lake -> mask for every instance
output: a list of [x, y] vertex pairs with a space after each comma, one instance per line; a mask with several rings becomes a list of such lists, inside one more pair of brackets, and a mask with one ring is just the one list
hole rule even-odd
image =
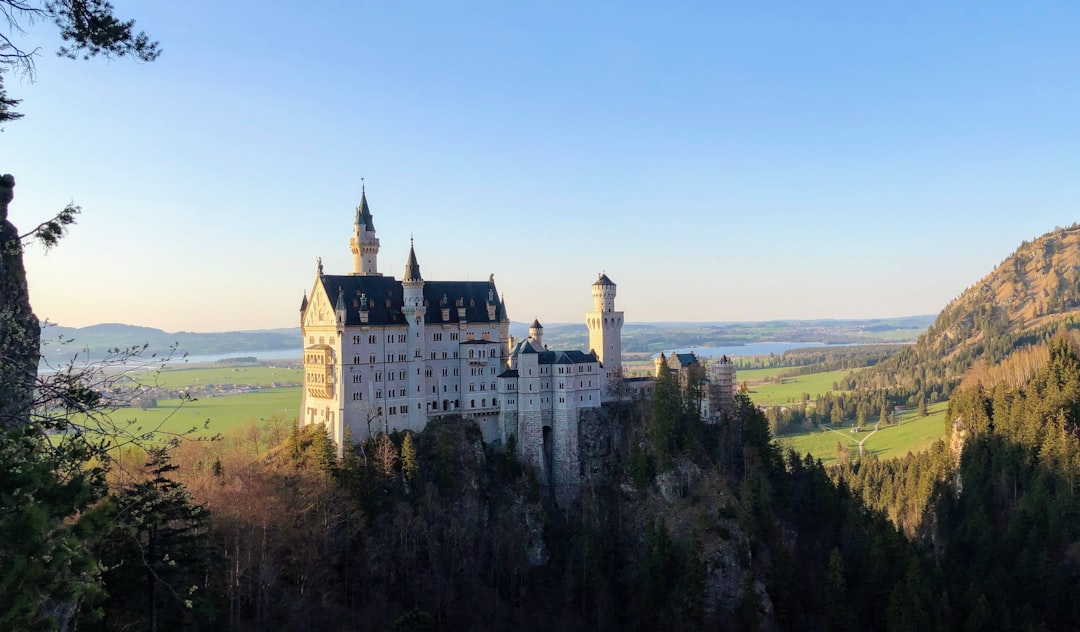
[[790, 349], [832, 346], [850, 346], [850, 344], [827, 345], [820, 342], [759, 342], [740, 345], [709, 347], [699, 347], [681, 348], [665, 351], [666, 356], [675, 353], [694, 353], [700, 357], [716, 357], [724, 355], [731, 357], [744, 357], [774, 354], [779, 355]]

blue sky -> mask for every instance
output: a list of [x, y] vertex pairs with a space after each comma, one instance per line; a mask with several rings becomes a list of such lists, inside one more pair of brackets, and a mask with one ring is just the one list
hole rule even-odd
[[253, 329], [296, 325], [301, 292], [313, 285], [316, 256], [332, 274], [349, 272], [348, 238], [363, 176], [381, 242], [380, 269], [401, 276], [411, 234], [426, 279], [485, 279], [493, 272], [514, 321], [577, 322], [591, 306], [590, 285], [602, 269], [619, 285], [618, 305], [631, 321], [705, 321], [875, 317], [935, 313], [1027, 239], [1080, 219], [1080, 5], [1073, 3], [745, 3], [366, 3], [194, 3], [115, 3], [164, 47], [156, 63], [59, 60], [50, 25], [34, 25], [23, 41], [43, 47], [34, 84], [7, 77], [8, 95], [22, 99], [25, 117], [0, 132], [0, 169], [17, 176], [11, 219], [21, 228], [32, 226], [74, 199], [85, 211], [69, 237], [48, 254], [32, 248], [27, 259], [33, 305], [40, 316], [71, 326], [120, 321], [175, 330]]

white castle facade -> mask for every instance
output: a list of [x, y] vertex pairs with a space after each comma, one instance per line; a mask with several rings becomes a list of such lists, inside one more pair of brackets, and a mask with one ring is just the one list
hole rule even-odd
[[347, 427], [357, 441], [379, 432], [424, 429], [430, 419], [452, 414], [470, 417], [479, 424], [486, 442], [508, 445], [512, 440], [520, 457], [536, 466], [543, 482], [552, 482], [557, 489], [573, 489], [580, 479], [578, 427], [581, 411], [599, 407], [608, 397], [608, 386], [621, 372], [621, 331], [624, 313], [615, 311], [616, 285], [603, 273], [592, 286], [594, 310], [586, 314], [590, 351], [552, 351], [543, 344], [543, 328], [535, 319], [526, 340], [516, 341], [509, 335], [510, 321], [492, 275], [488, 281], [425, 281], [412, 244], [402, 280], [378, 273], [379, 244], [365, 192], [356, 211], [352, 239], [353, 271], [345, 275], [325, 275], [320, 260], [314, 285], [301, 304], [301, 328], [304, 344], [304, 384], [300, 424], [323, 424], [339, 447], [344, 445]]

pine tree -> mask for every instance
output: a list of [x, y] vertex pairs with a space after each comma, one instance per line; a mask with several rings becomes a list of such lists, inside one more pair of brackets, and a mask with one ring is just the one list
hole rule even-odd
[[401, 451], [402, 470], [407, 480], [413, 480], [419, 472], [420, 466], [419, 460], [413, 440], [411, 432], [406, 432], [402, 442]]
[[99, 522], [94, 503], [106, 492], [102, 469], [90, 465], [90, 447], [81, 441], [66, 441], [55, 447], [34, 428], [22, 427], [0, 432], [0, 596], [0, 630], [38, 629], [68, 629], [80, 608], [94, 603], [102, 597], [98, 563], [89, 548], [89, 542], [96, 534]]
[[[175, 469], [165, 448], [154, 448], [148, 455], [149, 479], [122, 487], [110, 498], [107, 507], [110, 529], [94, 549], [105, 568], [103, 579], [108, 595], [103, 605], [104, 621], [100, 622], [102, 629], [125, 628], [161, 630], [209, 626], [215, 617], [218, 597], [211, 584], [220, 556], [209, 535], [210, 517], [207, 508], [194, 502], [186, 487], [169, 477]], [[80, 622], [80, 628], [95, 629], [89, 622]]]
[[678, 449], [676, 429], [682, 415], [682, 404], [678, 384], [672, 371], [664, 367], [660, 371], [654, 388], [652, 412], [646, 430], [652, 453], [656, 459], [659, 470], [666, 469]]

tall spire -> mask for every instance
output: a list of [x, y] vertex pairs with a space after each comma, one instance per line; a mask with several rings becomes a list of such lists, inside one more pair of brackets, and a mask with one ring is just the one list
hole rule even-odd
[[369, 232], [375, 232], [372, 215], [370, 211], [366, 197], [366, 188], [362, 183], [362, 198], [356, 210], [356, 215], [355, 224], [362, 227]]
[[410, 236], [410, 251], [404, 274], [403, 282], [421, 282], [422, 278], [419, 265], [417, 261], [412, 238]]

